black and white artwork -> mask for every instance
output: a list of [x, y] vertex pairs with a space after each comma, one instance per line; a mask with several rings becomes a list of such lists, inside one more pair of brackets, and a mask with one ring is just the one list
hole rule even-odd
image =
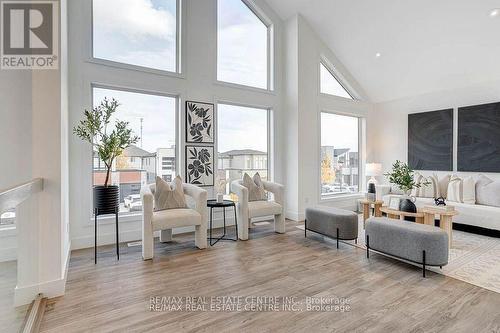
[[415, 170], [449, 171], [453, 170], [453, 109], [448, 109], [436, 111], [408, 114], [408, 161], [409, 167]]
[[458, 138], [457, 167], [458, 171], [477, 172], [500, 172], [500, 103], [487, 104], [458, 108]]
[[186, 146], [186, 177], [188, 183], [200, 186], [213, 186], [214, 184], [213, 164], [214, 154], [214, 146]]
[[186, 143], [214, 143], [214, 106], [213, 104], [190, 101], [186, 101]]

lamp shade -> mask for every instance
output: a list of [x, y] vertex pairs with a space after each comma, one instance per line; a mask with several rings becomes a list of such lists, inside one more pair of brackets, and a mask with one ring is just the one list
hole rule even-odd
[[382, 174], [382, 164], [378, 163], [367, 163], [366, 166], [366, 176], [373, 177], [381, 176]]

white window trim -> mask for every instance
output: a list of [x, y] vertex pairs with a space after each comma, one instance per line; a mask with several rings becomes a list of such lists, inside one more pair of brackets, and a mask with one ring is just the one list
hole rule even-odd
[[[257, 109], [263, 110], [267, 111], [267, 165], [268, 181], [273, 181], [275, 175], [274, 160], [273, 155], [274, 157], [273, 123], [274, 119], [273, 108], [268, 106], [261, 106], [253, 104], [239, 103], [229, 101], [221, 99], [217, 99], [215, 103], [216, 122], [215, 123], [216, 128], [215, 130], [218, 135], [218, 123], [219, 119], [218, 106], [220, 104]], [[215, 157], [214, 161], [217, 161], [217, 170], [218, 168], [218, 142], [219, 138], [217, 134], [214, 143], [215, 150], [214, 148]]]
[[[165, 97], [175, 98], [175, 124], [179, 124], [181, 109], [181, 105], [180, 96], [175, 94], [171, 94], [155, 91], [144, 89], [130, 88], [117, 85], [95, 83], [91, 83], [90, 87], [91, 91], [90, 96], [90, 104], [93, 108], [94, 94], [94, 88], [102, 89], [115, 90], [125, 92], [136, 93], [148, 95], [164, 96]], [[182, 157], [180, 154], [180, 125], [174, 126], [175, 144], [176, 148], [175, 153], [176, 162], [175, 167], [180, 171], [176, 173], [181, 175], [181, 170], [180, 161]], [[133, 213], [127, 212], [119, 213], [120, 221], [128, 222], [132, 222], [141, 220], [142, 212]], [[114, 216], [105, 216], [99, 217], [99, 221], [103, 220], [105, 223], [114, 221]], [[89, 224], [94, 224], [94, 210], [89, 206], [91, 219], [89, 220]], [[93, 177], [93, 157], [91, 157], [92, 163], [90, 163], [91, 169], [91, 176]], [[92, 196], [93, 179], [92, 178], [90, 192]], [[93, 200], [90, 200], [92, 206]]]
[[171, 71], [137, 65], [111, 60], [94, 57], [94, 17], [93, 4], [94, 0], [88, 0], [90, 3], [90, 45], [88, 45], [87, 49], [90, 53], [86, 62], [105, 66], [154, 74], [179, 78], [185, 78], [185, 68], [183, 58], [185, 54], [183, 41], [185, 37], [184, 21], [185, 13], [185, 9], [183, 5], [183, 0], [176, 0], [176, 71]]
[[215, 79], [214, 84], [241, 89], [245, 89], [259, 92], [272, 93], [274, 94], [275, 90], [275, 39], [274, 32], [275, 34], [274, 24], [270, 18], [251, 0], [240, 0], [243, 4], [247, 6], [252, 13], [267, 27], [267, 83], [266, 81], [267, 88], [263, 88], [242, 84], [224, 81], [218, 79], [218, 46], [219, 42], [218, 21], [219, 20], [218, 13], [218, 7], [219, 1], [215, 0], [216, 33], [215, 34], [215, 70], [214, 77]]
[[[318, 130], [319, 135], [318, 140], [319, 144], [318, 151], [318, 177], [317, 181], [318, 185], [318, 195], [319, 197], [318, 202], [336, 201], [345, 199], [362, 197], [363, 193], [362, 186], [363, 188], [363, 179], [364, 149], [364, 125], [363, 127], [364, 117], [350, 113], [340, 112], [336, 111], [320, 110], [318, 114], [319, 132]], [[333, 193], [326, 195], [322, 195], [321, 190], [322, 183], [321, 182], [321, 149], [322, 145], [321, 138], [321, 114], [324, 113], [352, 117], [357, 118], [358, 122], [358, 192], [354, 193]]]
[[[325, 96], [339, 98], [344, 100], [355, 101], [360, 101], [359, 95], [355, 91], [350, 84], [348, 84], [341, 74], [337, 71], [333, 65], [324, 57], [320, 57], [318, 65], [318, 91], [321, 96]], [[322, 64], [325, 68], [333, 77], [347, 93], [351, 98], [351, 99], [342, 96], [321, 92], [321, 66]]]

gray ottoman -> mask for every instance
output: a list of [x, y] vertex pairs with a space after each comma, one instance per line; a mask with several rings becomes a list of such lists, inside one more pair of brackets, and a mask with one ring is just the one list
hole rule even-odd
[[445, 231], [437, 227], [411, 222], [402, 221], [383, 217], [372, 217], [366, 221], [366, 226], [365, 230], [366, 238], [367, 256], [368, 258], [370, 249], [402, 259], [423, 265], [423, 275], [425, 278], [425, 266], [445, 266], [448, 262], [448, 236]]
[[339, 246], [339, 240], [357, 240], [358, 236], [358, 218], [357, 214], [351, 211], [329, 207], [316, 207], [312, 208], [306, 208], [305, 215], [305, 226], [304, 235], [307, 236], [307, 231], [312, 231], [337, 240], [337, 249]]

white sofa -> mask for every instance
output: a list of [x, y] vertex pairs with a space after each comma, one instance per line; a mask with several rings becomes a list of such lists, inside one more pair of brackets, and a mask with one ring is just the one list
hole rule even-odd
[[[468, 225], [480, 227], [493, 230], [500, 230], [500, 207], [496, 207], [476, 204], [469, 204], [447, 201], [446, 204], [454, 206], [459, 213], [457, 216], [453, 217], [453, 222]], [[383, 206], [388, 206], [391, 197], [401, 197], [401, 192], [389, 185], [376, 185], [376, 199], [384, 202]], [[432, 198], [417, 197], [415, 203], [417, 207], [422, 207], [426, 205], [434, 205], [434, 199]]]
[[251, 224], [251, 219], [259, 217], [274, 216], [274, 228], [276, 233], [285, 233], [285, 211], [284, 190], [284, 186], [280, 184], [266, 181], [262, 181], [265, 190], [274, 194], [274, 201], [248, 201], [249, 196], [247, 188], [243, 184], [242, 180], [236, 180], [231, 183], [231, 191], [238, 196], [238, 201], [236, 205], [237, 209], [238, 237], [241, 240], [248, 240], [248, 229]]
[[160, 242], [167, 242], [171, 240], [172, 232], [172, 228], [191, 226], [195, 226], [195, 243], [196, 247], [203, 249], [207, 247], [207, 191], [204, 190], [194, 185], [183, 183], [184, 194], [194, 199], [195, 203], [195, 209], [183, 208], [163, 210], [154, 212], [154, 198], [155, 184], [144, 186], [141, 190], [141, 196], [143, 204], [142, 249], [142, 255], [144, 260], [153, 259], [154, 245], [154, 231], [160, 231]]

